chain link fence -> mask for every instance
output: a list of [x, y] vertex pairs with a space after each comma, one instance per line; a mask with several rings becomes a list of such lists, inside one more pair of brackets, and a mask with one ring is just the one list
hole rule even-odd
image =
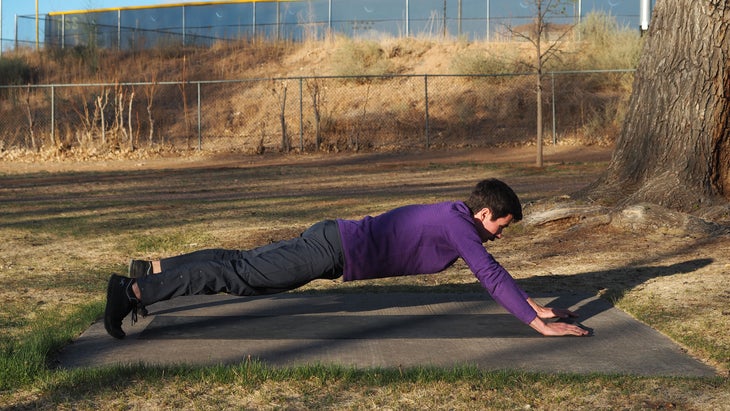
[[[326, 151], [481, 146], [533, 142], [536, 138], [536, 74], [508, 75], [412, 75], [345, 77], [306, 77], [239, 80], [143, 83], [62, 84], [0, 87], [0, 150], [83, 150], [96, 152], [161, 148], [258, 153], [269, 151]], [[614, 140], [630, 94], [633, 70], [549, 73], [543, 76], [544, 139], [547, 143], [570, 139], [589, 143]]]
[[[136, 7], [115, 7], [92, 10], [80, 10], [34, 15], [16, 15], [14, 27], [14, 48], [35, 46], [69, 48], [81, 46], [123, 50], [136, 50], [173, 44], [187, 46], [209, 46], [218, 42], [246, 38], [300, 41], [307, 39], [320, 39], [334, 33], [352, 38], [376, 38], [384, 36], [450, 37], [478, 41], [505, 41], [514, 37], [509, 28], [533, 23], [536, 11], [533, 2], [519, 2], [512, 0], [425, 0], [416, 1], [371, 0], [260, 0], [256, 1], [206, 1]], [[638, 7], [619, 1], [612, 5], [601, 1], [586, 2], [581, 6], [580, 1], [560, 0], [543, 6], [544, 17], [553, 25], [575, 25], [591, 13], [602, 13], [613, 16], [621, 27], [639, 27], [650, 14], [640, 15]]]

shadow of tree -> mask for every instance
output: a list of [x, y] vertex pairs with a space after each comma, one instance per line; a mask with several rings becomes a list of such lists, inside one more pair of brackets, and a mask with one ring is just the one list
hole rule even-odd
[[[536, 297], [548, 297], [553, 298], [548, 305], [554, 307], [570, 307], [582, 300], [588, 295], [596, 295], [586, 290], [593, 287], [602, 298], [592, 300], [589, 304], [578, 307], [581, 321], [607, 310], [628, 291], [652, 279], [693, 272], [711, 264], [714, 260], [710, 258], [700, 258], [667, 265], [656, 265], [628, 266], [615, 269], [593, 271], [571, 275], [555, 275], [532, 277], [517, 280], [518, 284], [530, 294]], [[486, 293], [478, 282], [462, 284], [420, 285], [373, 285], [364, 280], [361, 285], [334, 288], [323, 290], [314, 289], [302, 290], [295, 290], [288, 293], [320, 295], [325, 294], [363, 294], [367, 293], [390, 294], [404, 293], [465, 294]], [[207, 306], [233, 304], [241, 303], [240, 298], [220, 300], [174, 308], [163, 308], [154, 314], [168, 314]], [[384, 306], [381, 299], [381, 304], [367, 307], [367, 311], [393, 307], [387, 302]], [[607, 279], [611, 279], [611, 288], [604, 288], [599, 285], [604, 284]], [[555, 287], [546, 290], [545, 283], [554, 283]], [[398, 299], [393, 299], [391, 304], [399, 304]], [[343, 307], [328, 307], [336, 311]], [[530, 290], [541, 290], [536, 292]]]
[[[557, 275], [537, 276], [518, 280], [519, 285], [527, 290], [540, 290], [554, 295], [579, 290], [588, 290], [592, 288], [605, 299], [612, 303], [622, 298], [626, 292], [652, 279], [680, 274], [691, 273], [711, 264], [714, 260], [710, 258], [700, 258], [667, 265], [651, 265], [625, 266], [617, 269], [601, 270], [571, 275]], [[554, 305], [559, 306], [559, 298]]]

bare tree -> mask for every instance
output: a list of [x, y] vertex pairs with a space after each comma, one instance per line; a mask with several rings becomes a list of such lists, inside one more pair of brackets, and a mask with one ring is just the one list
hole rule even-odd
[[178, 84], [181, 93], [183, 106], [184, 124], [185, 129], [184, 132], [186, 140], [186, 145], [188, 149], [191, 147], [191, 137], [190, 133], [191, 127], [191, 122], [188, 110], [188, 106], [186, 86], [188, 81], [187, 78], [187, 60], [186, 56], [183, 56], [181, 74], [182, 72], [182, 77], [180, 82]]
[[657, 3], [638, 66], [626, 118], [606, 174], [581, 194], [585, 197], [602, 200], [606, 203], [620, 205], [648, 202], [685, 212], [724, 209], [730, 196], [730, 61], [727, 57], [730, 53], [730, 0], [664, 0]]
[[277, 98], [279, 102], [280, 108], [280, 114], [281, 134], [282, 132], [281, 141], [281, 151], [285, 152], [289, 152], [291, 148], [290, 142], [287, 129], [286, 116], [285, 118], [286, 110], [287, 88], [287, 82], [282, 80], [282, 87], [281, 92], [276, 88], [275, 83], [272, 88], [272, 92]]
[[126, 137], [126, 131], [124, 121], [124, 110], [126, 97], [124, 88], [117, 83], [115, 86], [114, 109], [114, 124], [113, 128], [114, 132], [113, 135], [117, 141], [115, 142], [120, 146], [121, 137]]
[[[117, 83], [115, 86], [114, 109], [114, 122], [113, 131], [117, 146], [121, 147], [126, 143], [131, 151], [134, 149], [133, 142], [133, 121], [132, 112], [135, 93], [133, 86], [128, 92], [122, 85]], [[125, 126], [125, 115], [127, 119]]]
[[[75, 103], [71, 105], [72, 110], [77, 114], [82, 130], [77, 129], [76, 135], [76, 139], [80, 147], [83, 148], [86, 143], [91, 144], [98, 119], [98, 107], [96, 101], [93, 103], [95, 110], [94, 109], [93, 120], [89, 111], [89, 104], [82, 96], [78, 102], [79, 109]], [[84, 93], [78, 93], [82, 95]]]
[[36, 142], [34, 130], [35, 126], [33, 111], [31, 105], [31, 89], [29, 85], [26, 89], [26, 93], [24, 103], [26, 118], [28, 123], [29, 135], [31, 144], [31, 148], [35, 151], [38, 151], [40, 148]]
[[156, 73], [152, 75], [151, 81], [146, 83], [143, 89], [145, 94], [146, 102], [146, 108], [149, 126], [148, 141], [151, 147], [154, 135], [154, 126], [153, 107], [157, 85], [156, 77]]
[[128, 120], [127, 122], [129, 138], [128, 140], [129, 144], [129, 152], [134, 151], [134, 144], [133, 125], [132, 121], [133, 119], [132, 115], [133, 111], [133, 105], [135, 93], [134, 88], [132, 88], [129, 99], [128, 106]]
[[551, 22], [550, 18], [565, 17], [567, 5], [573, 3], [577, 0], [530, 0], [522, 2], [531, 8], [534, 16], [533, 22], [529, 24], [526, 30], [520, 30], [511, 26], [507, 26], [507, 30], [515, 37], [527, 41], [533, 45], [535, 50], [536, 90], [536, 101], [537, 105], [536, 128], [537, 137], [536, 142], [537, 149], [536, 162], [537, 167], [543, 167], [543, 116], [542, 109], [543, 71], [547, 62], [555, 56], [568, 34], [572, 32], [573, 26], [558, 26]]
[[321, 130], [321, 114], [322, 92], [322, 88], [320, 85], [319, 80], [315, 78], [307, 83], [309, 87], [310, 94], [312, 99], [313, 112], [314, 116], [315, 128], [315, 150], [320, 150], [322, 145]]
[[96, 97], [95, 106], [95, 114], [96, 112], [100, 113], [101, 127], [101, 139], [102, 145], [106, 145], [106, 120], [105, 111], [108, 104], [110, 91], [103, 87], [102, 90], [102, 94]]

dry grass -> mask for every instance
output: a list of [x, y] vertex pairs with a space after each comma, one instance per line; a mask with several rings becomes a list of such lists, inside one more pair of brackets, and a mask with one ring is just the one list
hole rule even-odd
[[[245, 248], [296, 235], [310, 224], [323, 218], [373, 215], [402, 204], [462, 198], [474, 182], [488, 176], [502, 178], [514, 186], [526, 203], [569, 193], [594, 179], [606, 162], [549, 162], [544, 172], [531, 168], [531, 149], [436, 152], [379, 154], [197, 158], [184, 160], [112, 161], [93, 163], [5, 164], [0, 179], [0, 236], [1, 342], [3, 350], [24, 339], [40, 318], [49, 317], [62, 324], [82, 305], [101, 302], [108, 272], [124, 270], [128, 257], [158, 257], [210, 246]], [[143, 409], [170, 408], [197, 409], [348, 409], [619, 408], [725, 409], [730, 401], [728, 379], [637, 378], [614, 376], [570, 376], [466, 371], [356, 370], [323, 369], [306, 372], [263, 370], [249, 363], [238, 367], [190, 369], [43, 371], [32, 385], [15, 385], [0, 394], [0, 408]], [[516, 224], [491, 250], [529, 292], [575, 290], [602, 294], [644, 321], [675, 339], [693, 354], [727, 374], [730, 319], [726, 284], [730, 274], [730, 238], [726, 235], [708, 235], [657, 227], [634, 233], [609, 226], [579, 228], [566, 221], [539, 227]], [[474, 278], [461, 263], [443, 274], [372, 281], [393, 286], [475, 284]], [[308, 287], [348, 292], [349, 284], [319, 280]], [[578, 161], [581, 150], [569, 155]]]
[[[335, 410], [351, 409], [460, 410], [505, 409], [625, 409], [678, 409], [682, 410], [725, 409], [718, 399], [723, 396], [722, 385], [698, 381], [679, 382], [662, 379], [616, 379], [608, 377], [594, 377], [585, 381], [557, 376], [498, 373], [492, 378], [466, 378], [459, 380], [420, 378], [407, 375], [401, 378], [396, 374], [386, 371], [378, 375], [344, 376], [336, 371], [317, 376], [298, 379], [273, 377], [253, 384], [240, 375], [224, 383], [207, 380], [204, 372], [197, 381], [172, 375], [161, 382], [136, 381], [124, 388], [121, 395], [113, 389], [91, 393], [87, 397], [71, 394], [59, 394], [52, 399], [39, 393], [24, 398], [17, 404], [42, 409], [58, 408], [83, 410], [102, 409], [200, 409], [204, 410], [239, 409], [273, 410], [280, 409], [312, 409]], [[247, 369], [243, 367], [238, 371], [245, 373]]]

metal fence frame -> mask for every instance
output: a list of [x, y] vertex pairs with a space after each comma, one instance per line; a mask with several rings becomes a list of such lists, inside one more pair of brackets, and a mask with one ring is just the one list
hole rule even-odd
[[[343, 76], [315, 76], [248, 79], [175, 82], [149, 82], [62, 84], [15, 86], [0, 86], [0, 92], [13, 91], [18, 94], [23, 93], [40, 92], [45, 93], [48, 103], [46, 109], [40, 109], [35, 113], [29, 113], [31, 134], [36, 132], [40, 135], [49, 136], [52, 143], [56, 141], [59, 122], [57, 91], [69, 88], [83, 88], [92, 91], [117, 87], [175, 87], [188, 90], [189, 99], [191, 103], [184, 115], [187, 123], [192, 117], [190, 134], [196, 139], [197, 150], [203, 150], [206, 140], [213, 140], [209, 124], [223, 121], [220, 114], [212, 114], [204, 119], [205, 106], [203, 88], [213, 86], [229, 89], [236, 87], [245, 87], [260, 82], [295, 85], [292, 89], [296, 96], [287, 108], [282, 104], [280, 124], [283, 129], [282, 134], [287, 138], [287, 125], [297, 128], [296, 133], [289, 133], [300, 151], [306, 151], [305, 136], [309, 139], [313, 126], [304, 124], [312, 122], [309, 110], [305, 108], [305, 89], [313, 82], [335, 81], [356, 83], [382, 81], [395, 83], [399, 82], [408, 83], [408, 87], [413, 90], [411, 101], [400, 103], [419, 107], [409, 111], [408, 115], [414, 124], [410, 126], [411, 134], [419, 135], [420, 142], [416, 141], [406, 145], [417, 145], [427, 148], [432, 146], [438, 126], [434, 124], [432, 116], [436, 105], [431, 88], [434, 82], [442, 82], [442, 88], [459, 82], [476, 81], [502, 82], [519, 80], [529, 81], [533, 86], [537, 73], [522, 73], [518, 74], [488, 75], [433, 75], [429, 74], [413, 75]], [[635, 70], [593, 70], [579, 71], [549, 72], [543, 75], [546, 122], [547, 126], [544, 139], [552, 138], [553, 143], [557, 143], [559, 118], [556, 114], [556, 108], [565, 97], [559, 97], [560, 90], [555, 87], [556, 78], [571, 76], [584, 76], [593, 75], [606, 76], [614, 74], [627, 75]], [[371, 112], [365, 113], [364, 108], [362, 114], [369, 114], [373, 120], [359, 119], [361, 125], [363, 121], [378, 122], [388, 118], [387, 107], [381, 106]], [[526, 113], [535, 106], [535, 100], [526, 99], [522, 103], [523, 108], [509, 107], [504, 110], [522, 110]], [[486, 88], [475, 90], [471, 83], [464, 86], [466, 91], [472, 94], [488, 94], [490, 90]], [[12, 148], [13, 145], [6, 136], [0, 134], [0, 149]], [[464, 118], [473, 115], [467, 103], [461, 102]], [[455, 123], [447, 126], [453, 129], [460, 126], [457, 119], [448, 119]], [[530, 134], [529, 128], [525, 126], [523, 131], [514, 133]], [[277, 124], [278, 119], [268, 118], [269, 124]], [[399, 91], [389, 86], [388, 90], [396, 95]], [[374, 117], [378, 109], [384, 113], [381, 117]], [[35, 122], [33, 116], [45, 120]], [[358, 141], [354, 140], [354, 148], [358, 149]], [[0, 118], [0, 127], [5, 119]], [[526, 135], [522, 140], [529, 141]], [[366, 129], [361, 133], [369, 133]], [[361, 127], [356, 124], [353, 128]], [[531, 114], [524, 114], [527, 118]], [[422, 81], [420, 87], [418, 81]], [[102, 134], [104, 129], [102, 122]]]
[[[507, 4], [495, 5], [489, 1], [444, 0], [425, 4], [417, 2], [383, 0], [392, 10], [382, 11], [384, 4], [344, 1], [335, 3], [331, 0], [302, 1], [276, 0], [241, 0], [232, 2], [218, 2], [126, 7], [81, 11], [55, 12], [44, 15], [42, 25], [37, 16], [27, 15], [16, 16], [15, 29], [15, 47], [19, 41], [30, 44], [29, 38], [19, 40], [19, 24], [34, 24], [37, 38], [39, 26], [45, 34], [36, 40], [51, 46], [61, 47], [83, 45], [122, 49], [130, 48], [128, 42], [138, 36], [148, 37], [145, 47], [154, 46], [158, 41], [205, 45], [217, 41], [245, 37], [264, 37], [280, 40], [286, 39], [295, 40], [315, 35], [319, 37], [332, 32], [352, 37], [372, 38], [377, 35], [405, 36], [418, 35], [466, 37], [470, 39], [491, 41], [510, 36], [504, 26], [518, 26], [532, 21], [533, 17], [514, 4], [508, 5], [512, 0], [500, 0]], [[170, 15], [161, 28], [157, 23], [144, 25], [125, 23], [122, 16], [141, 12]], [[572, 5], [572, 10], [552, 13], [551, 23], [572, 24], [580, 22], [582, 15], [591, 8], [583, 9], [578, 1]], [[250, 20], [233, 22], [227, 20], [215, 25], [219, 8], [232, 8], [221, 15], [251, 13]], [[616, 16], [622, 25], [637, 27], [642, 15], [630, 13]], [[187, 22], [186, 10], [195, 15], [210, 13], [213, 23]]]

